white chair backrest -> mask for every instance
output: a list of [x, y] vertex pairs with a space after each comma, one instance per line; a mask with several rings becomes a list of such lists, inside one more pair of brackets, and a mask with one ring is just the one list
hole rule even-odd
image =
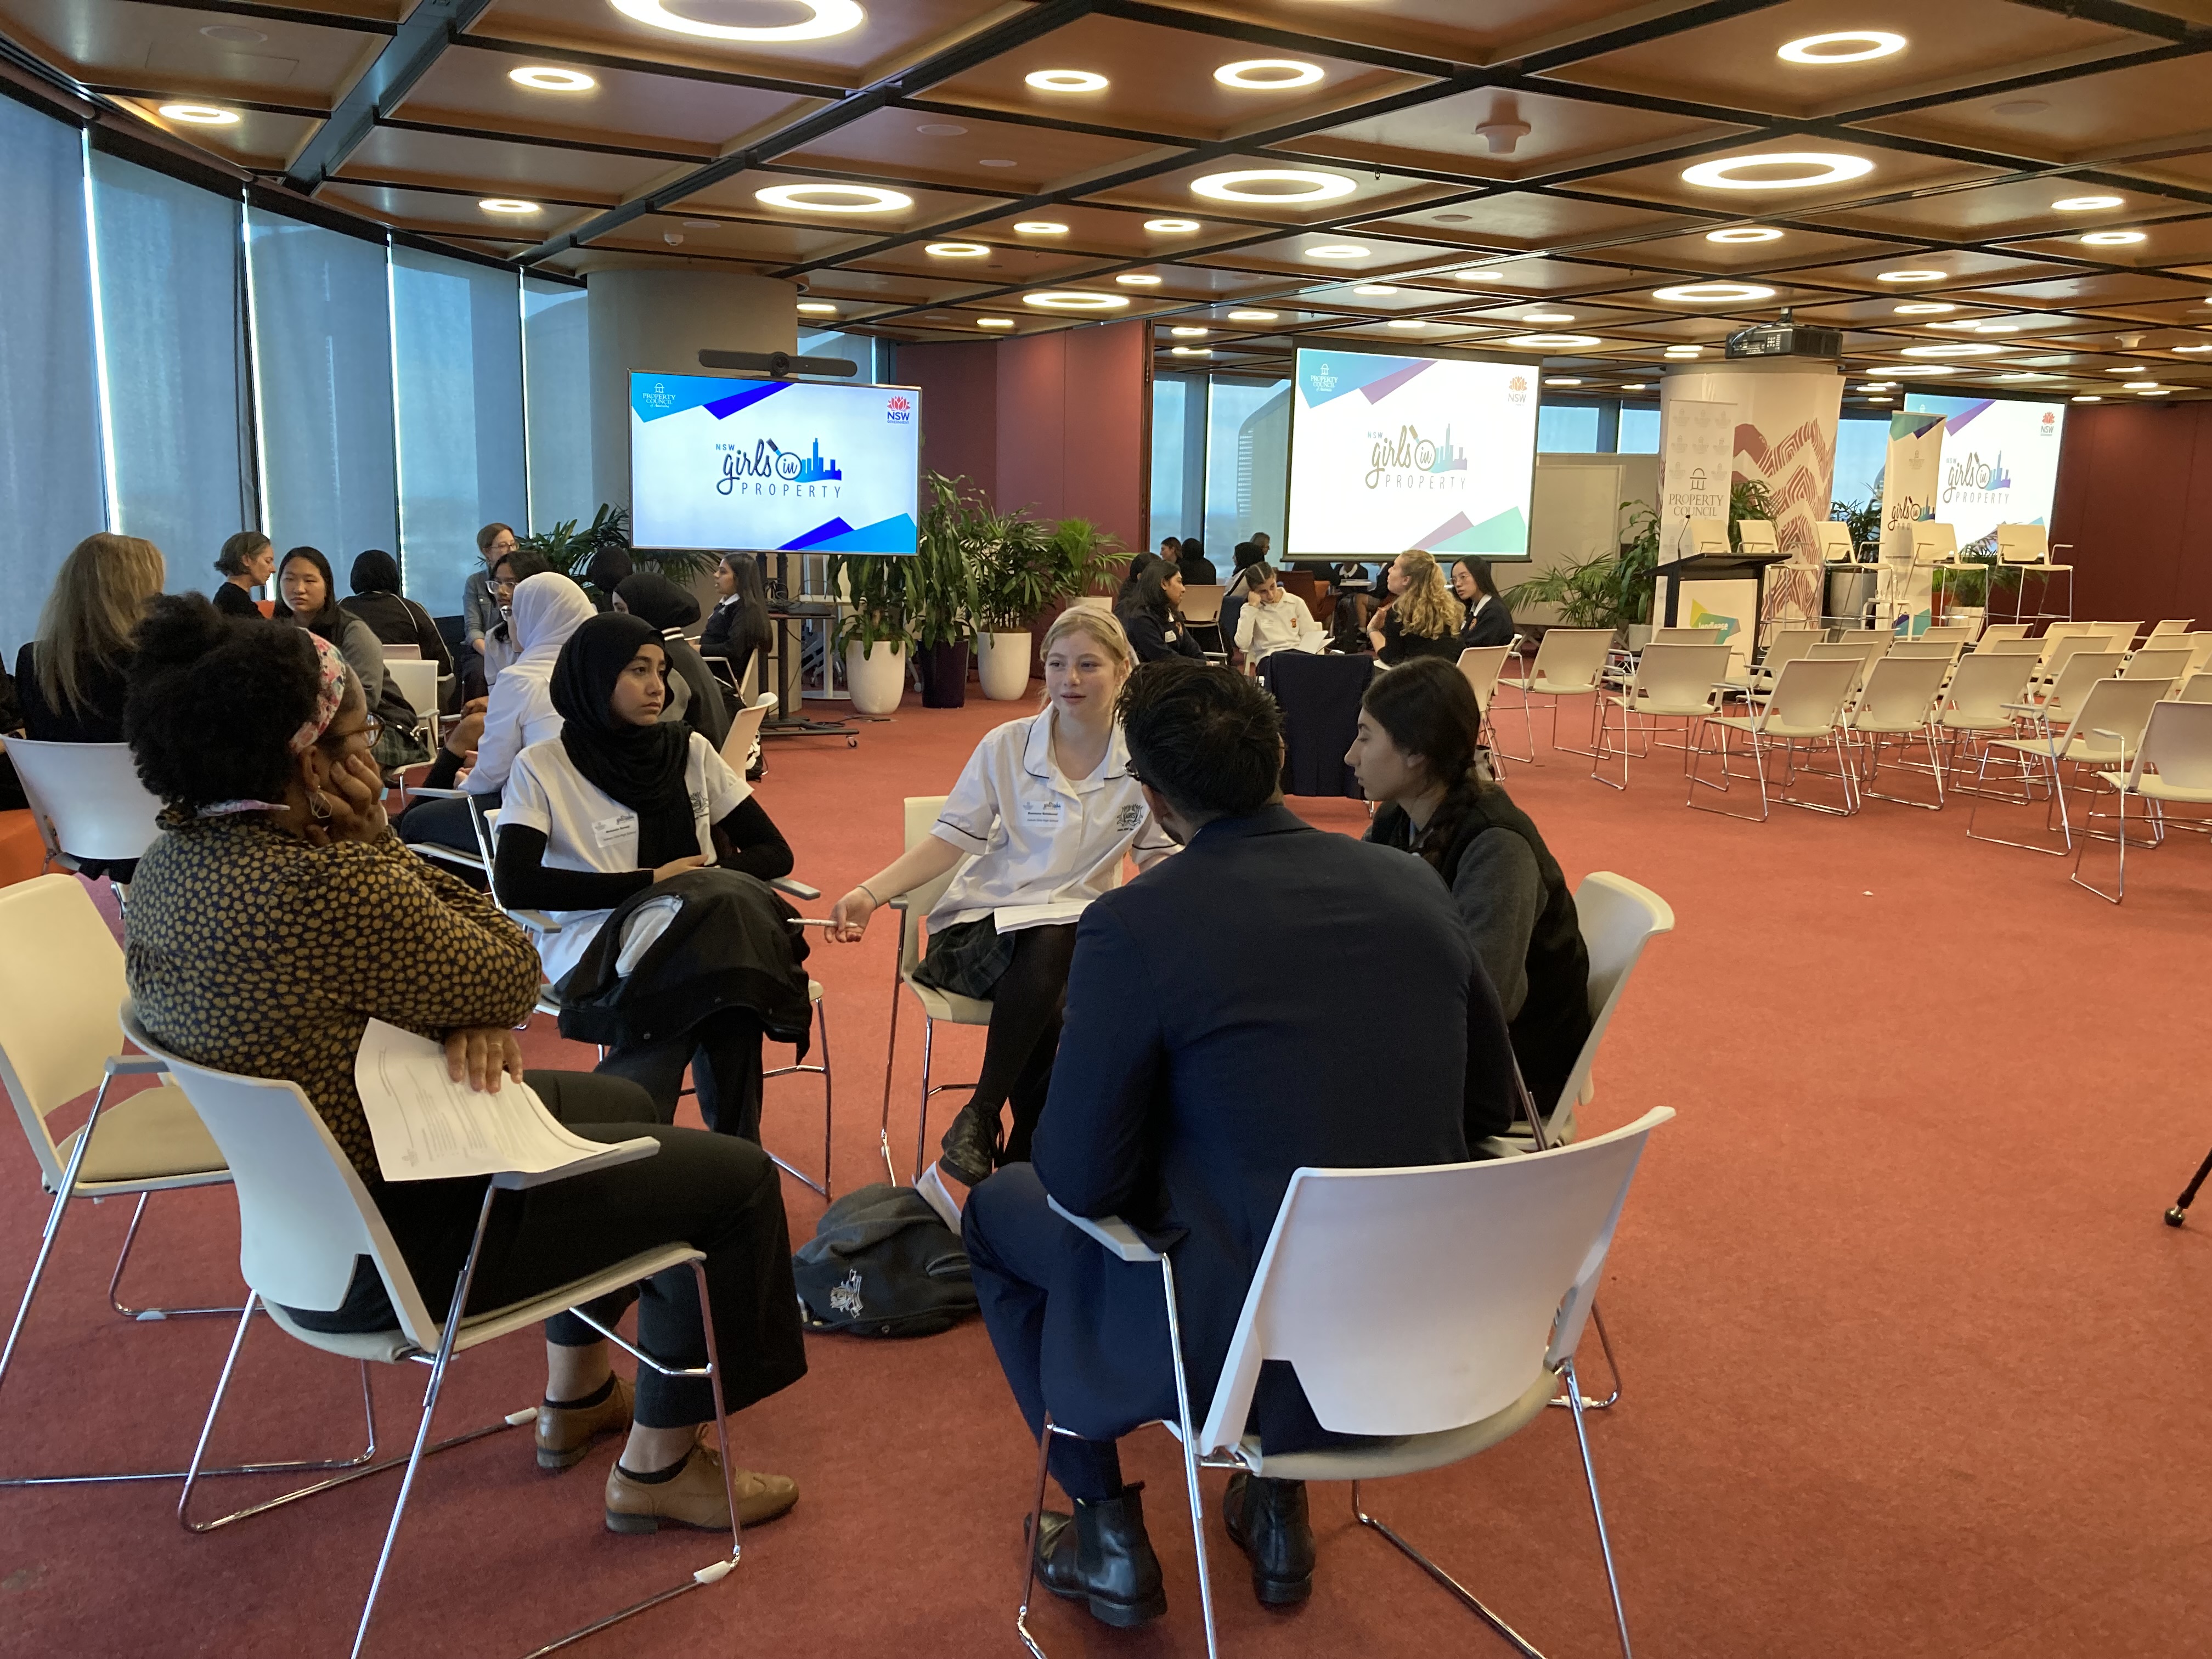
[[[1241, 1442], [1263, 1360], [1290, 1360], [1322, 1425], [1337, 1431], [1393, 1436], [1446, 1432], [1507, 1408], [1564, 1358], [1571, 1356], [1648, 1134], [1674, 1112], [1658, 1107], [1632, 1125], [1582, 1143], [1521, 1158], [1424, 1168], [1295, 1171], [1250, 1286], [1200, 1437], [1200, 1454], [1226, 1451]], [[1408, 1272], [1415, 1262], [1446, 1270]]]
[[1674, 643], [1655, 641], [1641, 653], [1632, 692], [1638, 701], [1676, 707], [1699, 705], [1711, 706], [1716, 698], [1715, 686], [1730, 678], [1731, 650], [1725, 643]]
[[1459, 654], [1457, 667], [1474, 692], [1479, 707], [1486, 713], [1491, 708], [1498, 681], [1513, 647], [1509, 644], [1493, 647], [1464, 648]]
[[1529, 671], [1531, 689], [1559, 692], [1591, 690], [1605, 665], [1614, 635], [1613, 629], [1550, 628], [1543, 634]]
[[2043, 637], [2046, 641], [2065, 638], [2091, 637], [2102, 632], [2102, 624], [2092, 622], [2067, 620], [2053, 622], [2048, 624]]
[[49, 874], [0, 889], [0, 1077], [49, 1187], [58, 1188], [64, 1170], [45, 1117], [58, 1107], [99, 1087], [106, 1058], [123, 1051], [116, 1011], [126, 991], [124, 954], [82, 883], [71, 875]]
[[2151, 648], [2148, 647], [2134, 651], [2120, 672], [2124, 678], [2160, 678], [2177, 681], [2186, 672], [2191, 653], [2185, 648]]
[[2069, 718], [2096, 682], [2118, 677], [2124, 660], [2119, 653], [2112, 652], [2078, 651], [2072, 653], [2046, 693], [2047, 715], [2057, 718]]
[[422, 658], [419, 644], [398, 644], [386, 641], [381, 644], [381, 653], [386, 663], [401, 660], [416, 660]]
[[1217, 623], [1226, 592], [1226, 585], [1185, 585], [1180, 608], [1186, 623], [1206, 624]]
[[2123, 680], [2116, 678], [2099, 680], [2089, 687], [2057, 748], [2061, 757], [2068, 756], [2078, 743], [2086, 753], [2075, 758], [2110, 757], [2118, 761], [2124, 752], [2130, 763], [2154, 709], [2169, 688], [2169, 682], [2148, 680]]
[[2139, 784], [2146, 770], [2155, 770], [2163, 782], [2179, 788], [2212, 791], [2212, 701], [2193, 701], [2160, 702], [2154, 707], [2128, 774], [2130, 787]]
[[1894, 653], [1877, 664], [1867, 678], [1856, 716], [1858, 724], [1881, 726], [1919, 726], [1928, 722], [1948, 670], [1948, 656], [1907, 657]]
[[2014, 656], [2027, 659], [2032, 666], [2040, 657], [2044, 649], [2043, 641], [2021, 636], [1985, 637], [1976, 645], [1975, 655], [1979, 656]]
[[1725, 629], [1721, 626], [1702, 627], [1663, 626], [1655, 629], [1650, 643], [1656, 644], [1677, 645], [1697, 645], [1716, 643], [1722, 640]]
[[[920, 958], [922, 945], [921, 922], [951, 884], [960, 867], [957, 863], [952, 871], [907, 891], [908, 908], [901, 917], [900, 972], [910, 971]], [[948, 797], [906, 797], [903, 803], [903, 850], [911, 850], [930, 832]]]
[[437, 710], [438, 664], [434, 660], [421, 659], [418, 655], [412, 659], [387, 659], [385, 668], [387, 679], [419, 717], [426, 720]]
[[2054, 681], [2075, 655], [2087, 652], [2097, 654], [2107, 654], [2103, 635], [2070, 634], [2059, 636], [2046, 636], [2038, 672], [2040, 678]]
[[750, 763], [751, 748], [769, 713], [772, 712], [772, 707], [757, 704], [741, 709], [733, 716], [720, 752], [724, 762], [742, 778]]
[[2006, 653], [1983, 647], [1961, 661], [1947, 690], [1946, 706], [1963, 720], [1984, 722], [2001, 721], [2008, 718], [2006, 705], [2019, 703], [2025, 696], [2033, 665], [2033, 654]]
[[1824, 641], [1826, 630], [1821, 629], [1783, 629], [1778, 630], [1760, 659], [1760, 665], [1766, 669], [1778, 669], [1785, 663], [1805, 656], [1812, 647]]
[[2124, 652], [2131, 650], [2142, 625], [2140, 621], [2118, 623], [2106, 623], [2094, 625], [2096, 629], [2107, 641], [2106, 649]]
[[2014, 623], [2007, 623], [1985, 624], [1978, 638], [1983, 642], [2027, 639], [2033, 624]]
[[250, 1287], [267, 1301], [304, 1311], [331, 1311], [342, 1305], [359, 1255], [374, 1261], [409, 1341], [434, 1352], [441, 1335], [358, 1173], [298, 1085], [290, 1080], [240, 1077], [190, 1063], [165, 1050], [145, 1032], [127, 1005], [123, 1014], [124, 1029], [143, 1049], [163, 1059], [232, 1170], [240, 1220], [240, 1273]]
[[1564, 1104], [1589, 1101], [1595, 1056], [1631, 974], [1651, 938], [1674, 931], [1675, 916], [1668, 902], [1653, 890], [1612, 872], [1593, 872], [1578, 884], [1574, 894], [1578, 925], [1589, 961], [1588, 994], [1593, 1025], [1557, 1102], [1538, 1103], [1548, 1117]]
[[2212, 630], [2201, 630], [2182, 636], [2187, 642], [2191, 653], [2188, 672], [2193, 674], [2203, 672], [2212, 665]]
[[1808, 657], [1784, 665], [1759, 722], [1764, 727], [1825, 730], [1837, 725], [1861, 672], [1858, 663], [1844, 659], [1818, 659]]
[[156, 821], [161, 804], [140, 784], [128, 744], [39, 742], [12, 737], [3, 740], [33, 811], [50, 825], [56, 846], [76, 858], [105, 861], [134, 860], [143, 855], [160, 834]]
[[2190, 632], [2194, 618], [2161, 619], [2152, 629], [2150, 637], [2155, 639], [2173, 635], [2183, 635]]
[[2186, 702], [2212, 702], [2212, 673], [2196, 673], [2188, 678], [2176, 700]]
[[1932, 659], [1948, 662], [1959, 654], [1965, 642], [1961, 640], [1923, 636], [1913, 639], [1901, 639], [1891, 647], [1884, 659], [1917, 660]]
[[1954, 640], [1965, 643], [1972, 643], [1977, 636], [1977, 627], [1972, 621], [1966, 623], [1942, 624], [1929, 627], [1914, 638], [1921, 640]]

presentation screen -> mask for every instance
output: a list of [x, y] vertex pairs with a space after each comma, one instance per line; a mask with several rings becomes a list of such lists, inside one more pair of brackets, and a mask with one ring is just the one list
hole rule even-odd
[[1464, 553], [1525, 558], [1536, 447], [1539, 372], [1531, 366], [1304, 349], [1297, 352], [1286, 545], [1294, 556], [1383, 559], [1412, 547], [1444, 556]]
[[633, 542], [640, 548], [906, 554], [915, 552], [921, 392], [907, 387], [636, 373], [629, 377]]
[[1996, 526], [2003, 523], [2049, 524], [2066, 411], [2063, 402], [1958, 398], [1908, 392], [1906, 412], [1945, 416], [1931, 517], [1954, 526], [1960, 554], [1994, 557]]

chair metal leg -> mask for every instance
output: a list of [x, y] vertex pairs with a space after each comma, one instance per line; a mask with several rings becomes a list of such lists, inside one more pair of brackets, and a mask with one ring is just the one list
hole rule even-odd
[[826, 999], [814, 1003], [814, 1015], [820, 1036], [822, 1064], [796, 1064], [763, 1072], [763, 1082], [782, 1076], [814, 1073], [822, 1077], [824, 1093], [824, 1144], [823, 1176], [818, 1183], [794, 1165], [771, 1152], [769, 1156], [777, 1167], [824, 1199], [831, 1200], [831, 1152], [834, 1106], [830, 1047], [826, 1020]]
[[1038, 1466], [1032, 1506], [1024, 1534], [1025, 1573], [1023, 1594], [1017, 1616], [1016, 1630], [1033, 1659], [1050, 1659], [1028, 1627], [1027, 1622], [1033, 1599], [1036, 1578], [1036, 1542], [1041, 1532], [1049, 1447], [1053, 1436], [1060, 1431], [1053, 1424], [1048, 1408], [1039, 1437]]
[[42, 1233], [40, 1249], [4, 1347], [0, 1349], [0, 1385], [4, 1385], [5, 1376], [31, 1304], [47, 1265], [67, 1205], [75, 1190], [77, 1176], [89, 1145], [111, 1079], [104, 1078], [87, 1121], [77, 1137]]
[[2108, 893], [2081, 877], [2081, 868], [2090, 842], [2100, 838], [2094, 834], [2094, 809], [2086, 817], [2073, 870], [2069, 873], [2069, 881], [2116, 905], [2124, 902], [2125, 878], [2125, 854], [2128, 847], [2126, 805], [2129, 792], [2124, 781], [2118, 790], [2118, 798], [2117, 847], [2118, 859], [2117, 891]]
[[111, 1306], [118, 1315], [134, 1321], [154, 1322], [173, 1318], [235, 1316], [243, 1312], [242, 1307], [150, 1307], [140, 1310], [125, 1305], [118, 1298], [118, 1292], [150, 1193], [140, 1193], [106, 1293]]
[[933, 1054], [934, 1019], [925, 1013], [925, 1041], [921, 1091], [918, 1107], [917, 1132], [911, 1182], [920, 1181], [927, 1137], [928, 1105], [932, 1091], [930, 1081]]
[[1605, 1524], [1601, 1504], [1586, 1431], [1585, 1414], [1578, 1378], [1571, 1357], [1562, 1369], [1571, 1405], [1578, 1444], [1593, 1509], [1593, 1516], [1607, 1579], [1623, 1659], [1633, 1659], [1614, 1563]]
[[897, 1179], [888, 1134], [889, 1119], [890, 1111], [902, 980], [896, 964], [891, 983], [891, 1001], [879, 1135], [880, 1149], [888, 1182], [896, 1186]]
[[1180, 1328], [1178, 1305], [1171, 1259], [1163, 1252], [1160, 1261], [1176, 1391], [1181, 1442], [1184, 1462], [1208, 1659], [1218, 1659], [1218, 1645], [1212, 1592], [1196, 1443], [1196, 1426], [1193, 1422]]
[[1376, 1531], [1508, 1641], [1528, 1659], [1544, 1659], [1544, 1656], [1480, 1600], [1389, 1526], [1365, 1511], [1359, 1503], [1359, 1482], [1352, 1482], [1352, 1509], [1357, 1523]]

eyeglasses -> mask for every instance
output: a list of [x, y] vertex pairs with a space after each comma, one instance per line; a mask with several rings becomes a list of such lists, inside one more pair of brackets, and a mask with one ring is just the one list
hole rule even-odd
[[334, 746], [341, 745], [356, 735], [364, 738], [372, 748], [380, 738], [384, 728], [384, 723], [374, 714], [366, 716], [362, 726], [352, 731], [342, 733], [325, 732], [319, 741], [324, 744]]

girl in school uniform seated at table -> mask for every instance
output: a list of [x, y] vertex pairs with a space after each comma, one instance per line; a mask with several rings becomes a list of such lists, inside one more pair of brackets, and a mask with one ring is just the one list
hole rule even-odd
[[1204, 653], [1181, 616], [1179, 608], [1184, 585], [1179, 565], [1165, 561], [1150, 567], [1116, 609], [1136, 662], [1170, 660], [1180, 656], [1203, 662]]
[[[667, 698], [667, 659], [660, 632], [640, 617], [611, 611], [583, 623], [561, 649], [550, 681], [550, 699], [562, 722], [557, 736], [524, 749], [507, 780], [494, 848], [498, 892], [514, 908], [550, 912], [560, 928], [538, 939], [546, 978], [560, 985], [592, 951], [603, 928], [625, 902], [668, 880], [715, 864], [766, 881], [789, 873], [794, 861], [783, 836], [710, 742], [682, 724], [659, 719]], [[796, 1012], [803, 1036], [806, 994], [785, 933], [762, 932], [767, 957], [735, 969], [719, 949], [709, 973], [729, 975], [723, 986], [635, 983], [633, 1009], [662, 995], [709, 1010], [681, 1029], [617, 1040], [597, 1069], [640, 1082], [671, 1122], [687, 1065], [691, 1066], [702, 1114], [708, 1128], [758, 1141], [764, 1020]], [[796, 980], [796, 1008], [763, 1003], [762, 995]], [[627, 936], [623, 957], [639, 947]]]
[[[994, 1004], [979, 1082], [943, 1138], [940, 1168], [972, 1188], [1003, 1163], [1024, 1161], [1049, 1085], [1079, 915], [1091, 900], [1115, 886], [1125, 855], [1146, 866], [1174, 849], [1146, 805], [1116, 717], [1116, 700], [1133, 665], [1129, 642], [1120, 623], [1098, 609], [1084, 606], [1062, 612], [1043, 639], [1046, 702], [1042, 713], [999, 726], [974, 750], [928, 837], [837, 901], [831, 938], [847, 943], [859, 940], [880, 903], [959, 868], [928, 918], [928, 950], [915, 976], [924, 984]], [[1012, 1103], [1012, 1131], [1000, 1143], [1001, 1109]]]

